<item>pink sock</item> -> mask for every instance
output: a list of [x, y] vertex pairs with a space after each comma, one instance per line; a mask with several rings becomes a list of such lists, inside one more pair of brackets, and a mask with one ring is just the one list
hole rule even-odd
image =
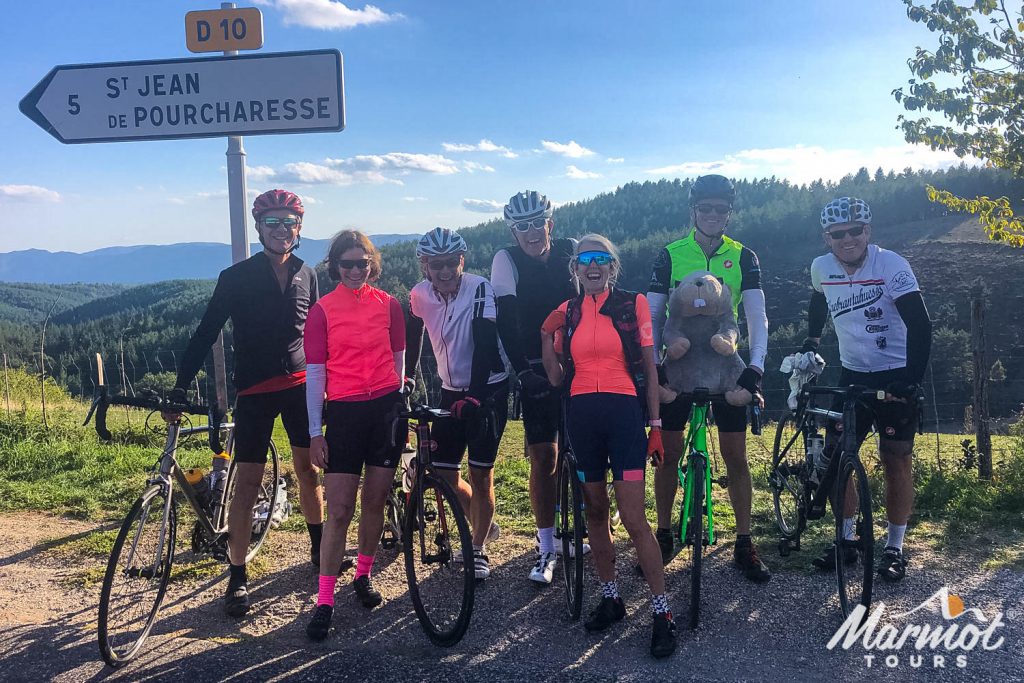
[[356, 567], [355, 578], [358, 578], [362, 576], [367, 576], [370, 574], [374, 560], [374, 555], [365, 555], [361, 553], [358, 553], [357, 558], [357, 563]]
[[317, 605], [328, 605], [333, 607], [335, 603], [334, 593], [338, 576], [333, 576], [319, 575], [319, 591]]

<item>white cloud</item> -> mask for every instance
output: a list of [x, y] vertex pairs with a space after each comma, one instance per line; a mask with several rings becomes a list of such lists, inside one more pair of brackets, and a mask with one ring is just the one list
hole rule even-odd
[[517, 158], [518, 154], [506, 147], [498, 145], [488, 139], [481, 139], [477, 144], [452, 143], [442, 142], [442, 148], [448, 152], [488, 152], [499, 153], [506, 158]]
[[925, 147], [907, 144], [864, 149], [826, 149], [820, 146], [797, 146], [743, 150], [718, 160], [703, 162], [693, 161], [646, 170], [648, 174], [658, 176], [693, 176], [708, 173], [717, 173], [734, 177], [771, 177], [784, 178], [795, 184], [804, 184], [819, 179], [835, 181], [864, 167], [873, 172], [877, 168], [900, 171], [905, 168], [936, 170], [961, 163], [978, 164], [976, 160], [959, 158], [951, 152], [933, 151]]
[[600, 173], [585, 171], [573, 165], [566, 166], [566, 177], [573, 179], [593, 179], [602, 177]]
[[304, 205], [320, 205], [324, 202], [309, 195], [304, 194], [300, 197]]
[[428, 197], [418, 196], [405, 196], [400, 199], [406, 202], [415, 202], [428, 201]]
[[471, 211], [483, 213], [497, 213], [502, 211], [504, 207], [503, 203], [492, 200], [486, 200], [466, 198], [462, 201], [463, 208]]
[[274, 176], [275, 172], [273, 168], [269, 166], [253, 166], [246, 168], [246, 172], [247, 178], [257, 182], [261, 182]]
[[578, 144], [578, 143], [571, 139], [568, 143], [561, 143], [542, 140], [541, 145], [547, 151], [562, 155], [571, 158], [581, 158], [591, 156], [595, 154], [595, 152]]
[[462, 169], [469, 173], [473, 173], [477, 171], [488, 172], [495, 172], [494, 168], [488, 165], [470, 161], [462, 161]]
[[278, 179], [287, 182], [311, 185], [338, 185], [345, 186], [359, 183], [370, 184], [392, 184], [403, 185], [401, 181], [389, 178], [375, 170], [362, 169], [351, 172], [344, 171], [318, 164], [307, 162], [287, 163], [278, 175]]
[[324, 163], [331, 168], [351, 169], [357, 171], [398, 171], [404, 173], [416, 171], [442, 175], [454, 174], [459, 172], [459, 167], [457, 162], [438, 154], [425, 154], [394, 152], [381, 155], [360, 155], [344, 159], [326, 159]]
[[622, 157], [609, 157], [605, 159], [606, 163], [613, 164], [619, 164], [624, 163], [625, 159]]
[[11, 184], [9, 185], [0, 185], [0, 200], [5, 200], [31, 202], [42, 202], [55, 203], [61, 201], [61, 195], [57, 192], [40, 186], [32, 185]]
[[361, 9], [354, 9], [337, 0], [255, 0], [257, 4], [273, 7], [284, 13], [284, 25], [295, 25], [326, 30], [343, 30], [365, 25], [384, 23], [403, 18], [399, 13], [389, 14], [372, 5], [366, 5]]

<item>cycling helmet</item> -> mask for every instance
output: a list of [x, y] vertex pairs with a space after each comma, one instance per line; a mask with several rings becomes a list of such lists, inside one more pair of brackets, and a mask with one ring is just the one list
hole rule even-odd
[[553, 211], [553, 206], [546, 196], [534, 191], [524, 191], [511, 197], [508, 203], [504, 208], [504, 221], [510, 229], [516, 222], [538, 218], [551, 218]]
[[446, 228], [436, 227], [421, 237], [416, 248], [416, 257], [437, 256], [460, 253], [465, 253], [468, 249], [465, 241], [458, 232]]
[[735, 188], [732, 182], [723, 175], [711, 174], [697, 177], [690, 187], [689, 192], [689, 205], [694, 207], [700, 200], [711, 199], [719, 199], [727, 201], [731, 205], [735, 200]]
[[304, 214], [304, 208], [300, 198], [295, 194], [286, 190], [274, 189], [263, 193], [254, 200], [252, 211], [253, 218], [258, 221], [263, 213], [271, 210], [280, 209], [284, 209], [296, 214], [301, 218]]
[[821, 211], [820, 218], [822, 229], [827, 230], [829, 226], [842, 223], [855, 222], [870, 224], [872, 220], [872, 216], [870, 208], [864, 200], [853, 197], [842, 197], [831, 200]]

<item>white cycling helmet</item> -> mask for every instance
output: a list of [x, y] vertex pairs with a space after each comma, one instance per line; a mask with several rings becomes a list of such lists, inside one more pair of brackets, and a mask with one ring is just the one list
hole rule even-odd
[[436, 227], [421, 237], [416, 248], [417, 257], [437, 256], [467, 252], [468, 248], [466, 242], [458, 232], [446, 228]]
[[544, 217], [546, 219], [551, 218], [553, 211], [552, 205], [546, 196], [534, 191], [524, 191], [512, 196], [504, 209], [504, 220], [508, 228], [512, 228], [514, 224], [520, 221]]
[[853, 197], [842, 197], [831, 200], [821, 211], [820, 220], [823, 230], [827, 230], [829, 226], [842, 223], [855, 222], [870, 224], [872, 220], [872, 216], [870, 208], [864, 200]]

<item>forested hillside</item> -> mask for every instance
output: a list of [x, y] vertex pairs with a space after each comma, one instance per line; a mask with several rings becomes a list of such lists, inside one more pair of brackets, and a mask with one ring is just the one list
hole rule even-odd
[[[1022, 251], [985, 241], [977, 224], [962, 216], [950, 216], [926, 198], [923, 185], [930, 183], [963, 196], [1024, 197], [1024, 183], [996, 170], [961, 167], [942, 172], [869, 173], [866, 169], [835, 184], [818, 182], [799, 187], [775, 178], [739, 182], [737, 208], [728, 231], [760, 255], [771, 328], [769, 371], [804, 337], [804, 310], [809, 296], [809, 262], [824, 250], [817, 217], [821, 206], [835, 195], [853, 195], [867, 198], [874, 213], [873, 240], [906, 256], [916, 270], [936, 327], [932, 410], [945, 423], [962, 420], [970, 389], [969, 288], [976, 278], [988, 284], [990, 351], [994, 367], [993, 413], [1006, 416], [1024, 401], [1024, 344], [1018, 339], [1024, 327], [1024, 292], [1018, 283], [1024, 264]], [[94, 353], [101, 352], [120, 382], [119, 364], [123, 348], [125, 380], [132, 383], [148, 373], [171, 371], [203, 309], [214, 282], [177, 280], [119, 290], [54, 316], [46, 332], [47, 369], [73, 391], [90, 391]], [[555, 211], [555, 232], [568, 237], [599, 231], [614, 240], [622, 252], [624, 271], [621, 286], [645, 291], [656, 251], [685, 232], [687, 181], [665, 181], [633, 183], [586, 201], [564, 205]], [[38, 370], [39, 323], [35, 324], [58, 290], [31, 289], [36, 307], [18, 308], [20, 317], [0, 312], [0, 342], [12, 363]], [[384, 272], [379, 285], [403, 300], [420, 277], [411, 242], [384, 246]], [[495, 220], [462, 230], [470, 246], [468, 269], [487, 274], [493, 253], [511, 240], [502, 222]], [[826, 338], [822, 351], [833, 368], [838, 367], [834, 338]], [[767, 389], [782, 392], [785, 379], [777, 372], [768, 372]], [[304, 248], [303, 258], [312, 263], [323, 255]], [[333, 288], [321, 266], [321, 291]], [[774, 394], [777, 403], [785, 393]]]

